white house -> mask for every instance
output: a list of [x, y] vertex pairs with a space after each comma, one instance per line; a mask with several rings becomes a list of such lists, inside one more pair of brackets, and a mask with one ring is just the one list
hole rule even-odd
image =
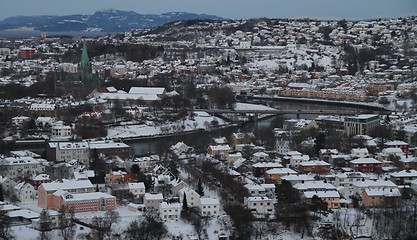
[[35, 121], [35, 122], [38, 127], [43, 127], [41, 128], [48, 127], [52, 126], [52, 125], [55, 120], [53, 117], [38, 117]]
[[261, 162], [266, 161], [269, 157], [269, 155], [267, 153], [263, 152], [257, 152], [253, 154], [252, 160], [256, 162]]
[[369, 152], [367, 148], [355, 148], [351, 150], [351, 157], [354, 158], [364, 158], [368, 156], [369, 156]]
[[356, 182], [364, 180], [369, 180], [370, 176], [367, 174], [360, 172], [347, 172], [345, 173], [340, 173], [335, 175], [335, 179], [334, 184], [338, 188], [340, 193], [345, 197], [347, 197], [353, 194], [353, 183]]
[[185, 192], [186, 198], [186, 199], [188, 206], [193, 207], [197, 207], [199, 204], [200, 200], [200, 196], [195, 190], [187, 188], [184, 188], [179, 191], [179, 199], [181, 203], [183, 202], [184, 194]]
[[218, 216], [219, 214], [219, 212], [220, 204], [218, 199], [208, 198], [200, 198], [200, 200], [199, 207], [201, 216], [207, 216], [209, 217], [214, 216]]
[[47, 161], [43, 159], [37, 159], [30, 157], [6, 157], [4, 158], [0, 158], [0, 164], [5, 170], [3, 173], [4, 177], [8, 177], [15, 181], [17, 181], [27, 176], [37, 175], [45, 171], [45, 165]]
[[3, 192], [5, 192], [9, 193], [10, 191], [14, 191], [14, 188], [16, 184], [11, 178], [0, 176], [0, 182]]
[[364, 190], [368, 189], [372, 189], [376, 190], [381, 189], [379, 190], [386, 189], [397, 189], [398, 187], [396, 184], [389, 180], [380, 179], [374, 180], [368, 180], [370, 179], [366, 180], [359, 181], [352, 183], [353, 189], [353, 194], [356, 195], [360, 196]]
[[145, 186], [143, 182], [140, 182], [136, 183], [128, 183], [129, 193], [133, 194], [135, 198], [137, 198], [141, 197], [145, 195]]
[[59, 121], [54, 124], [53, 125], [51, 129], [51, 137], [69, 137], [72, 135], [71, 128], [70, 126], [64, 125], [62, 121]]
[[299, 183], [301, 183], [309, 181], [314, 181], [314, 179], [313, 175], [303, 174], [299, 174], [295, 175], [289, 175], [281, 177], [281, 181], [285, 180], [289, 182], [293, 186]]
[[[56, 161], [61, 162], [67, 162], [71, 160], [75, 159], [81, 162], [88, 167], [89, 163], [89, 152], [90, 154], [88, 143], [86, 142], [59, 142], [56, 146]], [[52, 144], [54, 143], [49, 143]]]
[[172, 203], [162, 202], [159, 207], [159, 212], [160, 216], [163, 221], [176, 221], [180, 218], [181, 214], [182, 207], [180, 203]]
[[171, 146], [170, 149], [175, 155], [180, 156], [184, 154], [190, 153], [193, 149], [193, 148], [187, 145], [183, 142], [179, 142], [174, 145]]
[[163, 194], [161, 193], [155, 194], [149, 193], [145, 193], [143, 201], [145, 206], [145, 208], [150, 208], [159, 209], [160, 206], [163, 201]]
[[17, 184], [16, 184], [14, 188], [14, 191], [16, 195], [20, 202], [24, 203], [27, 202], [31, 202], [35, 199], [36, 193], [36, 192], [33, 186], [30, 184], [26, 182], [21, 182]]
[[301, 162], [306, 162], [310, 160], [310, 157], [307, 155], [294, 155], [290, 157], [290, 166], [294, 168], [298, 168]]
[[266, 215], [273, 215], [274, 213], [274, 209], [273, 200], [267, 197], [246, 197], [244, 200], [244, 204], [253, 214]]
[[21, 127], [23, 124], [24, 123], [29, 121], [30, 119], [29, 117], [25, 116], [16, 116], [18, 117], [13, 117], [12, 120], [12, 125], [15, 126]]

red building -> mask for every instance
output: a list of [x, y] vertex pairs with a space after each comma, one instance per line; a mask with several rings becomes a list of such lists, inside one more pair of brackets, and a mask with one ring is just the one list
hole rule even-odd
[[21, 48], [19, 54], [21, 58], [25, 58], [27, 59], [31, 58], [36, 54], [36, 50], [32, 48]]
[[350, 166], [354, 171], [363, 172], [377, 172], [381, 171], [382, 166], [382, 162], [379, 161], [373, 158], [360, 158], [350, 161]]
[[384, 148], [399, 148], [405, 153], [407, 153], [409, 148], [409, 144], [403, 141], [398, 141], [398, 140], [396, 141], [392, 141], [384, 143]]
[[67, 180], [63, 179], [65, 180], [55, 182], [43, 183], [38, 188], [38, 206], [44, 208], [50, 208], [53, 204], [54, 198], [53, 196], [56, 191], [60, 190], [64, 190], [70, 193], [74, 193], [78, 194], [85, 193], [94, 192], [96, 188], [89, 180], [77, 180], [79, 181], [71, 180]]
[[35, 190], [37, 190], [39, 186], [43, 183], [47, 183], [51, 182], [51, 181], [48, 174], [40, 174], [36, 176], [35, 176], [31, 179], [32, 181], [32, 185], [33, 185]]
[[98, 192], [84, 193], [76, 194], [72, 194], [66, 191], [58, 190], [53, 195], [51, 208], [57, 211], [62, 209], [66, 209], [71, 212], [77, 213], [78, 212], [105, 211], [114, 210], [116, 207], [116, 197], [106, 193]]

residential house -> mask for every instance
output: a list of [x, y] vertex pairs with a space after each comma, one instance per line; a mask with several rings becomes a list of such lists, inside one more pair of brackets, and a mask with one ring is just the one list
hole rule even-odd
[[138, 166], [142, 172], [147, 172], [154, 168], [155, 166], [159, 160], [159, 159], [158, 155], [151, 155], [153, 156], [149, 156], [137, 157], [133, 159], [130, 159], [124, 162], [126, 170], [127, 169], [131, 169], [133, 165], [138, 165]]
[[174, 196], [178, 196], [180, 192], [180, 190], [186, 187], [188, 187], [188, 184], [183, 181], [180, 179], [178, 179], [176, 178], [171, 181], [171, 191]]
[[232, 133], [231, 138], [230, 136], [231, 142], [231, 144], [234, 149], [236, 145], [243, 144], [250, 144], [255, 137], [253, 133]]
[[176, 221], [180, 218], [181, 214], [182, 206], [180, 203], [172, 203], [162, 202], [159, 207], [159, 214], [162, 220], [165, 221]]
[[370, 176], [367, 174], [360, 172], [346, 172], [344, 173], [339, 173], [335, 175], [335, 180], [334, 185], [338, 188], [340, 193], [346, 198], [352, 195], [353, 195], [353, 183], [356, 182], [364, 180], [369, 180]]
[[402, 197], [401, 193], [399, 189], [388, 188], [386, 189], [366, 189], [362, 191], [361, 197], [362, 201], [362, 205], [367, 208], [372, 207], [394, 207], [399, 206], [400, 202], [401, 204]]
[[136, 198], [142, 198], [144, 196], [145, 192], [145, 186], [143, 182], [138, 182], [136, 183], [127, 183], [128, 185], [129, 193], [133, 195]]
[[319, 152], [319, 159], [326, 162], [330, 163], [331, 156], [334, 155], [338, 155], [339, 153], [337, 149], [320, 149]]
[[200, 199], [201, 196], [194, 190], [189, 188], [184, 188], [179, 191], [179, 196], [178, 196], [181, 203], [183, 202], [184, 196], [184, 192], [185, 194], [185, 195], [188, 206], [192, 207], [196, 207], [199, 205]]
[[177, 142], [176, 144], [171, 146], [170, 149], [170, 151], [176, 155], [177, 157], [182, 156], [184, 156], [192, 152], [193, 150], [193, 148], [187, 145], [183, 142]]
[[68, 138], [72, 136], [72, 131], [70, 126], [66, 125], [64, 125], [62, 121], [58, 121], [52, 125], [51, 132], [51, 137], [54, 138]]
[[265, 216], [270, 216], [274, 214], [274, 209], [273, 200], [267, 197], [247, 197], [245, 198], [244, 199], [244, 204], [252, 213], [253, 214]]
[[297, 174], [295, 175], [289, 175], [281, 177], [281, 183], [284, 180], [290, 182], [291, 185], [293, 186], [299, 183], [303, 183], [309, 181], [314, 181], [314, 179], [313, 175], [303, 174]]
[[14, 188], [14, 192], [19, 200], [20, 202], [25, 203], [34, 201], [35, 198], [36, 200], [36, 193], [35, 189], [30, 183], [26, 182], [19, 182], [21, 183], [17, 183]]
[[143, 200], [146, 209], [147, 208], [152, 208], [158, 210], [160, 206], [163, 201], [163, 194], [161, 193], [154, 194], [150, 193], [145, 193]]
[[228, 153], [232, 150], [229, 145], [210, 145], [207, 150], [207, 153], [211, 155], [217, 156], [221, 156], [226, 157]]
[[341, 199], [339, 194], [338, 191], [334, 190], [329, 190], [331, 191], [304, 191], [301, 198], [308, 204], [311, 204], [311, 200], [315, 195], [322, 200], [327, 203], [327, 207], [330, 209], [336, 209], [340, 207], [339, 203]]
[[13, 191], [16, 184], [17, 183], [10, 178], [1, 176], [0, 177], [0, 183], [4, 194], [5, 193], [11, 193]]
[[281, 178], [284, 176], [297, 174], [297, 172], [291, 169], [287, 168], [272, 168], [274, 169], [270, 169], [265, 172], [265, 177], [268, 183], [269, 182], [280, 184], [281, 182]]
[[269, 155], [267, 153], [263, 152], [257, 152], [253, 154], [252, 159], [255, 162], [263, 162], [268, 160], [269, 159]]
[[326, 174], [330, 172], [330, 164], [324, 161], [318, 160], [311, 160], [309, 161], [303, 161], [299, 163], [298, 169], [300, 173], [305, 173]]
[[369, 158], [360, 158], [353, 160], [350, 161], [350, 167], [355, 171], [364, 172], [377, 173], [381, 171], [382, 164], [383, 163], [373, 158], [367, 157]]
[[317, 180], [313, 181], [302, 182], [294, 185], [293, 188], [300, 192], [300, 193], [310, 191], [310, 192], [319, 191], [324, 191], [322, 192], [331, 191], [335, 191], [338, 189], [333, 184], [325, 182], [326, 181], [315, 181]]
[[48, 174], [47, 174], [41, 173], [43, 174], [39, 174], [31, 178], [32, 184], [34, 186], [35, 190], [37, 190], [39, 186], [43, 183], [47, 183], [52, 181], [51, 180]]
[[295, 155], [290, 156], [289, 162], [291, 167], [297, 169], [300, 165], [301, 162], [305, 162], [310, 161], [310, 157], [307, 155], [299, 155], [293, 154]]
[[404, 153], [408, 153], [409, 145], [409, 144], [403, 141], [396, 140], [394, 141], [389, 141], [384, 143], [384, 148], [400, 148], [403, 152]]
[[412, 181], [417, 179], [417, 171], [415, 170], [401, 170], [403, 171], [395, 172], [390, 174], [390, 180], [396, 184], [399, 185], [410, 185]]
[[364, 179], [363, 180], [354, 182], [352, 183], [353, 191], [353, 195], [360, 196], [364, 190], [369, 189], [381, 190], [386, 189], [398, 189], [397, 185], [391, 181], [387, 179], [377, 179], [373, 180], [369, 179], [368, 180]]
[[351, 151], [351, 156], [353, 159], [360, 158], [365, 158], [369, 156], [369, 152], [367, 148], [353, 148]]
[[106, 184], [107, 189], [107, 193], [112, 194], [110, 195], [114, 196], [120, 201], [125, 199], [132, 200], [133, 197], [134, 196], [130, 193], [128, 184], [120, 182], [112, 182], [114, 183], [110, 183]]
[[4, 169], [3, 173], [4, 177], [10, 178], [14, 181], [35, 175], [45, 172], [45, 165], [47, 161], [43, 159], [36, 159], [32, 157], [0, 157], [0, 164]]
[[199, 199], [200, 201], [198, 205], [200, 212], [201, 216], [205, 217], [209, 217], [218, 216], [220, 211], [220, 203], [218, 199], [209, 198], [205, 198], [203, 197]]
[[283, 167], [280, 163], [276, 162], [259, 162], [252, 165], [253, 173], [256, 176], [260, 176], [264, 175], [266, 171], [275, 168], [281, 168]]
[[405, 154], [401, 148], [393, 147], [394, 148], [389, 147], [391, 148], [385, 148], [382, 150], [382, 154], [386, 156], [390, 156], [391, 155], [399, 157], [401, 157], [405, 156]]
[[417, 157], [412, 156], [408, 155], [405, 156], [401, 157], [398, 162], [399, 166], [398, 165], [399, 169], [411, 170], [412, 169], [417, 170]]
[[236, 153], [231, 153], [227, 154], [226, 159], [226, 160], [228, 164], [232, 164], [236, 161], [240, 159], [242, 159], [242, 154], [239, 152], [234, 152]]

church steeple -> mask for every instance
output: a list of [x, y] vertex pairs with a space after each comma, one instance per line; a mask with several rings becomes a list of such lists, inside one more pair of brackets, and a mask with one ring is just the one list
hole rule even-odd
[[83, 70], [87, 69], [89, 64], [89, 60], [88, 56], [87, 47], [86, 41], [84, 41], [83, 44], [82, 54], [81, 59], [80, 68]]

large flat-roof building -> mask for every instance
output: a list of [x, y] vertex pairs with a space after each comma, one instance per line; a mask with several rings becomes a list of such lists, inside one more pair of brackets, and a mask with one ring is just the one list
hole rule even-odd
[[344, 125], [345, 129], [349, 135], [368, 135], [373, 132], [376, 127], [380, 125], [380, 119], [378, 115], [374, 114], [359, 114], [361, 115], [347, 117], [345, 118]]

